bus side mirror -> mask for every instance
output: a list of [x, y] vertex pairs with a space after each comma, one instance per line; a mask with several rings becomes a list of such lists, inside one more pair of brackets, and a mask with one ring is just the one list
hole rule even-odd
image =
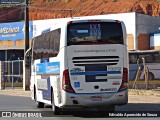
[[25, 59], [25, 64], [26, 66], [30, 66], [31, 64], [31, 57], [30, 56], [26, 56]]

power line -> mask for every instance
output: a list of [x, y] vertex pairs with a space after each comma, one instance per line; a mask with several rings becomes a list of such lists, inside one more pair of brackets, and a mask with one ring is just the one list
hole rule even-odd
[[0, 20], [3, 20], [1, 18], [2, 18], [18, 10], [24, 8], [22, 7], [18, 8], [17, 8], [9, 12], [4, 15], [1, 16], [0, 15]]

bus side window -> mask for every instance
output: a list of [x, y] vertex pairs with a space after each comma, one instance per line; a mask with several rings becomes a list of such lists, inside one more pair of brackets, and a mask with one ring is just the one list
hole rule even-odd
[[129, 56], [129, 63], [132, 64], [136, 64], [137, 62], [137, 55], [131, 54]]
[[139, 54], [138, 58], [139, 60], [140, 65], [142, 62], [143, 64], [143, 59], [141, 58], [145, 58], [145, 55], [143, 54]]
[[145, 58], [147, 59], [145, 60], [147, 64], [148, 63], [153, 63], [154, 62], [153, 59], [153, 55], [151, 54], [146, 54]]
[[160, 53], [155, 53], [154, 55], [154, 59], [155, 63], [160, 63]]

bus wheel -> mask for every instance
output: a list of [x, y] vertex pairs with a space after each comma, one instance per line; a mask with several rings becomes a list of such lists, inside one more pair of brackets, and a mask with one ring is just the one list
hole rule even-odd
[[[149, 72], [148, 75], [148, 80], [154, 80], [154, 74], [151, 72]], [[144, 74], [143, 80], [145, 80], [145, 76]]]
[[59, 115], [60, 113], [60, 107], [59, 109], [56, 105], [55, 107], [54, 96], [53, 89], [52, 91], [52, 95], [51, 99], [52, 105], [52, 110], [54, 113], [54, 115]]
[[40, 102], [37, 101], [36, 89], [34, 87], [34, 97], [36, 104], [37, 108], [44, 108], [44, 103]]
[[148, 79], [150, 80], [154, 80], [154, 74], [151, 72], [149, 72], [148, 75]]

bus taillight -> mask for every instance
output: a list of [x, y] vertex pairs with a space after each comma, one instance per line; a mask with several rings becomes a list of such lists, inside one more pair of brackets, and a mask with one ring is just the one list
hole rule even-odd
[[62, 89], [68, 92], [70, 92], [74, 93], [75, 92], [72, 87], [70, 81], [69, 74], [68, 70], [64, 70], [63, 72], [62, 85]]
[[128, 88], [128, 69], [127, 68], [123, 68], [123, 72], [122, 83], [118, 91], [120, 91], [124, 90]]
[[128, 82], [128, 69], [127, 68], [123, 68], [123, 77], [122, 82], [125, 83], [123, 82]]
[[116, 20], [116, 23], [122, 23], [118, 20]]
[[68, 25], [72, 24], [72, 21], [70, 21], [69, 20]]

